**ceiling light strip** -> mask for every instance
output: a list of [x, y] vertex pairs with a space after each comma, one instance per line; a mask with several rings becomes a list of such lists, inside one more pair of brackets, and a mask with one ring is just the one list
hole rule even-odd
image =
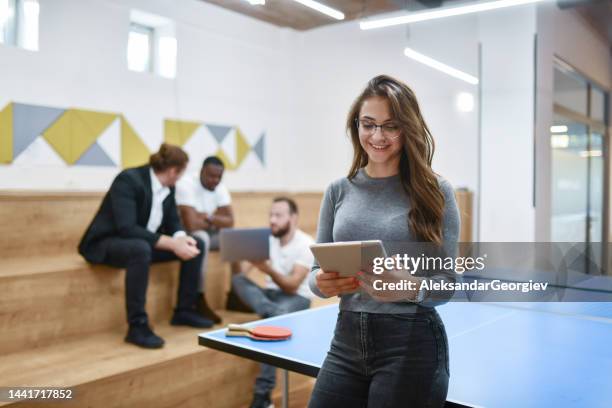
[[440, 8], [436, 10], [415, 12], [396, 17], [360, 22], [360, 29], [365, 30], [386, 27], [397, 25], [406, 24], [422, 21], [467, 14], [492, 10], [540, 2], [545, 0], [498, 0], [486, 2], [475, 2], [466, 4], [461, 6], [447, 7]]
[[345, 17], [344, 13], [313, 0], [292, 0], [294, 1], [331, 17], [338, 20], [343, 20]]
[[464, 81], [474, 85], [478, 84], [479, 82], [478, 78], [463, 72], [440, 62], [422, 54], [415, 51], [409, 48], [405, 48], [404, 52], [405, 56], [437, 70]]

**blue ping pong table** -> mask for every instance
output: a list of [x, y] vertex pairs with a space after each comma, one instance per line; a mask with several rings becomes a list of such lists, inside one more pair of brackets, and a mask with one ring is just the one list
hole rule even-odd
[[[447, 406], [495, 407], [612, 407], [612, 303], [461, 303], [447, 303], [437, 308], [445, 324], [449, 340], [451, 374], [447, 402]], [[338, 310], [337, 304], [247, 323], [247, 327], [265, 323], [289, 327], [293, 333], [291, 340], [279, 342], [259, 342], [244, 338], [227, 338], [224, 329], [200, 334], [198, 344], [279, 367], [284, 369], [283, 406], [287, 407], [288, 389], [288, 370], [315, 377], [329, 349]]]

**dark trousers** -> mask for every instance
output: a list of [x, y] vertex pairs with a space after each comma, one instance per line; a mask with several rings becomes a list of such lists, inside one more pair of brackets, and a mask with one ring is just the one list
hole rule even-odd
[[[252, 308], [260, 317], [267, 318], [310, 308], [310, 299], [295, 294], [289, 294], [277, 289], [262, 289], [244, 275], [241, 274], [232, 276], [232, 287], [243, 302]], [[256, 379], [254, 392], [260, 394], [265, 394], [269, 393], [274, 389], [276, 382], [276, 367], [266, 364], [261, 364], [261, 368], [260, 373]]]
[[[144, 240], [131, 238], [112, 237], [107, 239], [104, 243], [107, 247], [106, 256], [103, 263], [116, 267], [126, 268], [125, 285], [125, 293], [127, 316], [127, 320], [130, 325], [148, 323], [148, 317], [145, 309], [147, 288], [149, 279], [150, 263], [171, 261], [180, 259], [173, 252], [154, 249]], [[194, 309], [196, 303], [200, 281], [200, 275], [203, 253], [203, 241], [195, 237], [200, 254], [190, 260], [181, 262], [176, 310]]]
[[319, 373], [309, 404], [309, 408], [369, 408], [444, 407], [449, 382], [448, 344], [444, 326], [435, 308], [427, 312], [415, 314], [383, 314], [340, 311], [330, 349]]

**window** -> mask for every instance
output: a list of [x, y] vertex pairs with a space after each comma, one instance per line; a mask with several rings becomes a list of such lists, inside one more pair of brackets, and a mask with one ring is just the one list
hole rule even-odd
[[9, 45], [16, 45], [16, 15], [15, 0], [0, 0], [0, 42]]
[[153, 72], [153, 37], [154, 29], [139, 24], [133, 23], [130, 26], [128, 42], [128, 68], [133, 71], [144, 72]]
[[38, 51], [38, 36], [39, 8], [38, 0], [0, 0], [0, 43], [7, 45], [15, 46], [34, 51]]
[[589, 79], [563, 61], [556, 58], [554, 69], [554, 118], [550, 128], [551, 155], [552, 161], [551, 173], [552, 189], [551, 239], [555, 242], [583, 242], [587, 244], [588, 255], [578, 262], [574, 261], [571, 268], [587, 273], [595, 273], [606, 264], [606, 256], [601, 245], [590, 245], [608, 241], [607, 222], [607, 198], [605, 192], [608, 142], [605, 129], [608, 125], [605, 113], [609, 96]]
[[173, 36], [160, 36], [158, 40], [158, 71], [159, 75], [169, 78], [174, 78], [176, 74], [177, 42]]
[[127, 59], [128, 69], [138, 72], [146, 72], [153, 73], [168, 78], [174, 78], [176, 74], [177, 44], [176, 38], [174, 32], [174, 23], [170, 20], [166, 18], [135, 10], [131, 12], [131, 20], [128, 37], [127, 54]]

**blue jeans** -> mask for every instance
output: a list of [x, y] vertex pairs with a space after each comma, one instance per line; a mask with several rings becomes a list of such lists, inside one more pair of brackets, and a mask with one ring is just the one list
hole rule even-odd
[[[253, 309], [259, 316], [264, 318], [276, 316], [300, 310], [309, 309], [311, 300], [296, 294], [289, 294], [277, 289], [262, 289], [244, 275], [239, 274], [233, 276], [232, 281], [233, 288], [235, 292], [242, 301]], [[266, 394], [272, 391], [275, 386], [276, 378], [276, 367], [265, 364], [261, 364], [261, 369], [255, 383], [255, 388], [254, 392], [260, 394]]]
[[443, 407], [446, 399], [449, 378], [448, 343], [444, 326], [437, 312], [432, 308], [423, 313], [409, 314], [382, 314], [342, 311], [339, 312], [331, 347], [320, 371], [309, 404], [309, 408], [370, 408]]

